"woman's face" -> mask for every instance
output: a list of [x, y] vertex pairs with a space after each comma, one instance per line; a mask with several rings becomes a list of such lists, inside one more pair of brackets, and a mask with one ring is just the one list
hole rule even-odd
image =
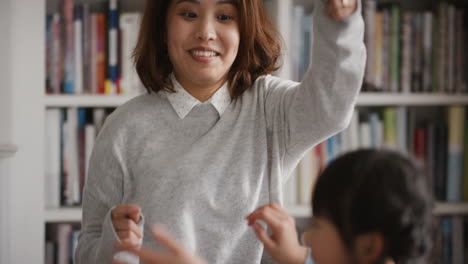
[[227, 75], [237, 55], [240, 41], [240, 36], [238, 22], [238, 11], [233, 0], [172, 0], [168, 10], [167, 25], [167, 43], [169, 56], [174, 68], [174, 73], [179, 81], [183, 86], [187, 85], [199, 87], [209, 87], [215, 85], [221, 86], [227, 79]]
[[335, 226], [328, 219], [321, 217], [314, 217], [308, 230], [303, 235], [303, 242], [307, 247], [311, 248], [312, 255], [315, 263], [318, 264], [345, 264], [352, 263], [352, 258], [349, 253], [349, 251], [344, 244]]

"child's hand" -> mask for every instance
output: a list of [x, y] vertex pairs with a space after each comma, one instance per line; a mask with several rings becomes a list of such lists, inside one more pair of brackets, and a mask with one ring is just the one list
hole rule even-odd
[[[279, 204], [273, 203], [258, 208], [247, 217], [248, 223], [255, 231], [256, 235], [263, 243], [268, 253], [278, 262], [282, 264], [303, 264], [306, 258], [307, 252], [307, 248], [303, 247], [299, 244], [294, 218], [287, 214], [287, 213]], [[256, 221], [261, 220], [268, 225], [272, 232], [272, 236], [268, 235], [267, 231]]]
[[337, 21], [341, 21], [345, 19], [351, 15], [356, 11], [358, 4], [357, 0], [322, 0], [327, 2], [326, 12], [329, 17]]
[[[194, 255], [190, 252], [181, 246], [178, 241], [177, 241], [163, 229], [161, 227], [155, 226], [152, 230], [152, 234], [155, 240], [168, 249], [166, 252], [157, 252], [146, 248], [138, 249], [127, 245], [119, 244], [116, 245], [116, 248], [121, 251], [126, 251], [139, 257], [141, 262], [148, 264], [157, 264], [161, 263], [168, 264], [206, 264], [206, 261], [205, 261], [199, 257]], [[125, 264], [125, 263], [115, 260], [111, 264]]]

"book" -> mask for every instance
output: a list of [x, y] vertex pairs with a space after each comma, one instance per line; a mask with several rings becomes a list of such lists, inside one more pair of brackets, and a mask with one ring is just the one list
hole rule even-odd
[[46, 190], [45, 205], [48, 208], [60, 208], [60, 190], [61, 168], [60, 163], [61, 157], [60, 135], [61, 113], [61, 109], [48, 109], [46, 112], [45, 121], [46, 125], [45, 138], [45, 152], [44, 156], [45, 160], [45, 179], [47, 183], [45, 186]]
[[107, 83], [105, 93], [108, 94], [118, 94], [120, 89], [119, 84], [119, 68], [118, 64], [119, 60], [119, 6], [117, 0], [109, 0], [109, 9], [108, 32], [108, 56], [108, 77], [106, 81]]
[[466, 119], [465, 121], [465, 126], [464, 145], [464, 152], [463, 171], [463, 199], [464, 201], [468, 201], [468, 122]]
[[138, 13], [122, 13], [120, 16], [120, 23], [119, 21], [122, 42], [121, 45], [122, 56], [121, 71], [121, 82], [120, 80], [121, 92], [123, 94], [138, 94], [143, 92], [143, 86], [136, 71], [135, 64], [133, 58], [133, 54], [138, 38], [139, 28], [141, 19], [141, 15]]
[[75, 66], [74, 59], [74, 47], [75, 42], [74, 39], [74, 17], [73, 19], [74, 11], [74, 0], [64, 0], [63, 10], [64, 14], [64, 27], [65, 31], [64, 44], [65, 48], [64, 53], [65, 53], [64, 58], [64, 93], [73, 94], [75, 90], [74, 85], [75, 79], [74, 72], [75, 74], [74, 67]]
[[463, 160], [464, 135], [465, 121], [465, 109], [461, 106], [450, 106], [448, 109], [448, 131], [449, 135], [448, 137], [447, 182], [447, 201], [461, 201], [461, 186], [462, 182]]
[[83, 61], [84, 49], [83, 45], [84, 37], [83, 39], [84, 34], [83, 29], [83, 6], [79, 5], [74, 7], [74, 13], [74, 57], [73, 65], [74, 73], [74, 86], [73, 93], [78, 94], [82, 94], [84, 91], [84, 85], [83, 81], [84, 77], [83, 69]]

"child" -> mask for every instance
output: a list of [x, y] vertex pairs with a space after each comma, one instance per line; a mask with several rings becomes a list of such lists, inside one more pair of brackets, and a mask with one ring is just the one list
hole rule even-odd
[[[280, 264], [308, 264], [312, 263], [327, 264], [365, 263], [380, 264], [405, 263], [409, 260], [424, 256], [430, 245], [431, 197], [427, 187], [425, 177], [411, 160], [395, 152], [372, 150], [359, 150], [345, 155], [332, 162], [319, 177], [313, 196], [312, 205], [314, 218], [309, 228], [302, 236], [305, 247], [298, 242], [294, 220], [280, 205], [273, 203], [260, 207], [247, 217], [249, 225], [253, 227], [257, 236], [263, 243], [267, 252]], [[153, 233], [155, 238], [170, 250], [165, 254], [148, 250], [136, 250], [129, 248], [119, 247], [138, 255], [146, 263], [200, 264], [205, 262], [184, 249], [161, 228], [155, 228]], [[271, 235], [257, 222], [264, 221], [271, 230]]]
[[[310, 250], [299, 245], [293, 219], [278, 204], [270, 204], [259, 208], [246, 218], [254, 229], [258, 238], [263, 242], [267, 251], [280, 263], [385, 263], [404, 263], [408, 260], [421, 257], [427, 252], [430, 243], [431, 197], [426, 184], [426, 178], [411, 160], [395, 152], [371, 150], [360, 150], [343, 156], [332, 162], [318, 179], [312, 199], [313, 221], [302, 237], [304, 243]], [[272, 235], [267, 234], [264, 228], [256, 221], [263, 220], [272, 231]]]

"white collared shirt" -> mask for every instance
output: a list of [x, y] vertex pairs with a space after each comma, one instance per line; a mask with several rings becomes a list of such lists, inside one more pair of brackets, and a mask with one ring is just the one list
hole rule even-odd
[[[191, 110], [197, 105], [202, 103], [185, 90], [175, 77], [174, 74], [170, 74], [170, 78], [172, 82], [175, 93], [171, 93], [167, 92], [165, 93], [169, 101], [176, 112], [180, 119], [184, 119]], [[212, 97], [208, 100], [215, 108], [220, 116], [222, 115], [232, 100], [228, 88], [227, 81], [223, 86], [218, 89]]]

